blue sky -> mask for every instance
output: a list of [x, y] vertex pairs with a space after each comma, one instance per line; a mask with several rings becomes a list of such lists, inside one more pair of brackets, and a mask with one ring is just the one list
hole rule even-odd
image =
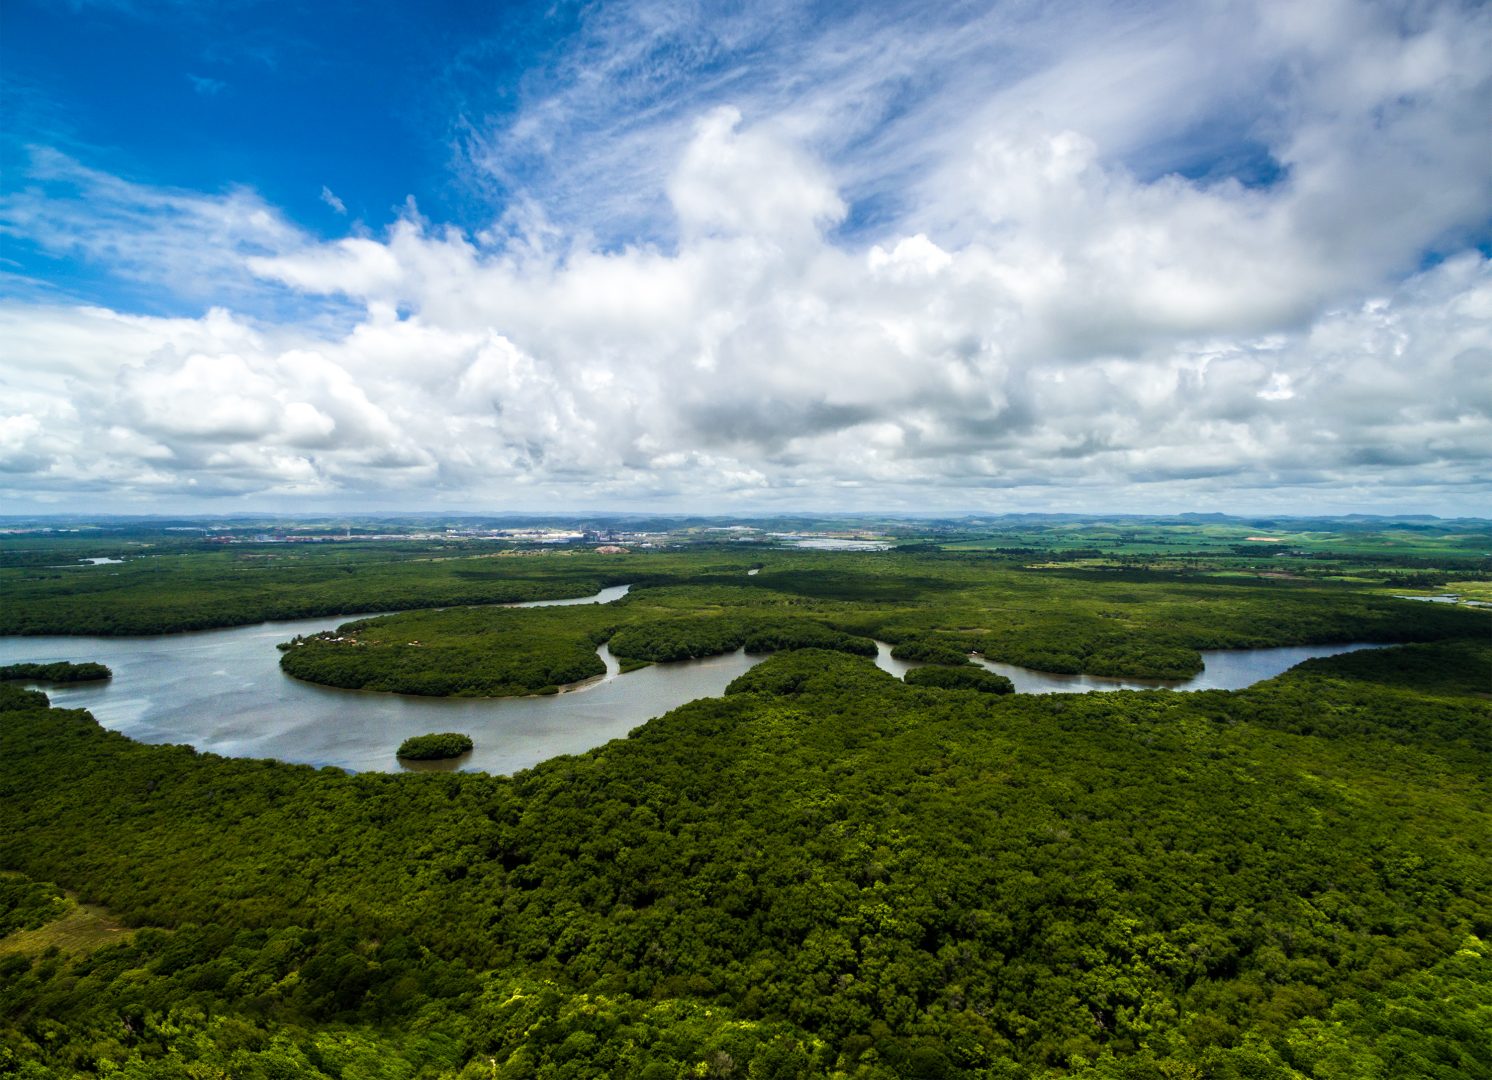
[[20, 508], [97, 504], [120, 510], [463, 508], [1158, 510], [1475, 512], [1487, 502], [1492, 441], [1487, 243], [1492, 219], [1492, 19], [1476, 4], [1370, 2], [717, 4], [655, 0], [577, 5], [16, 2], [4, 22], [0, 314], [11, 347], [0, 361], [0, 496]]
[[[461, 101], [476, 76], [466, 65], [478, 56], [485, 80], [514, 84], [564, 30], [565, 16], [538, 8], [472, 16], [490, 5], [433, 3], [420, 6], [337, 3], [297, 6], [265, 3], [195, 4], [21, 3], [7, 7], [4, 83], [8, 116], [3, 149], [7, 176], [25, 175], [31, 146], [48, 146], [100, 170], [152, 186], [211, 192], [246, 186], [311, 233], [329, 237], [344, 234], [352, 221], [378, 229], [397, 217], [411, 195], [436, 217], [470, 226], [488, 218], [488, 198], [473, 192], [451, 168], [461, 129]], [[64, 280], [76, 276], [88, 281], [87, 296], [109, 296], [96, 266], [30, 261], [24, 247], [7, 255]], [[484, 95], [488, 107], [501, 108], [500, 95]]]
[[324, 184], [336, 185], [354, 216], [385, 224], [409, 194], [417, 193], [442, 215], [461, 212], [463, 195], [452, 190], [449, 168], [465, 57], [479, 54], [493, 82], [514, 81], [553, 42], [542, 35], [563, 29], [563, 16], [513, 14], [468, 21], [464, 4], [381, 5], [328, 3], [302, 7], [276, 4], [14, 4], [7, 11], [6, 87], [12, 113], [7, 152], [27, 138], [73, 150], [96, 167], [162, 186], [207, 190], [246, 184], [308, 226], [331, 223], [318, 196]]

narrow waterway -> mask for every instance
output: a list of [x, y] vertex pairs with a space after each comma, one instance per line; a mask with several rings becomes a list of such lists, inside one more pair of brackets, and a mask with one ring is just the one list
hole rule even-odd
[[[273, 622], [219, 630], [135, 637], [0, 637], [0, 664], [67, 660], [103, 662], [115, 672], [111, 682], [44, 687], [58, 707], [89, 709], [102, 725], [145, 743], [188, 743], [199, 750], [231, 756], [263, 757], [363, 771], [398, 771], [394, 750], [407, 737], [432, 731], [461, 731], [474, 737], [474, 753], [442, 767], [509, 773], [559, 755], [580, 753], [626, 734], [649, 719], [697, 698], [720, 695], [729, 682], [764, 658], [739, 652], [699, 660], [655, 665], [622, 676], [605, 645], [598, 650], [608, 673], [553, 696], [493, 699], [435, 699], [332, 689], [292, 679], [279, 670], [277, 643], [332, 628], [360, 615]], [[983, 661], [984, 666], [1012, 678], [1019, 692], [1042, 693], [1163, 687], [1175, 689], [1238, 689], [1277, 674], [1305, 659], [1373, 646], [1359, 644], [1203, 652], [1207, 670], [1189, 681], [1159, 681], [1059, 675]], [[626, 594], [629, 586], [616, 586], [589, 597], [508, 606], [553, 606], [611, 602]], [[878, 665], [898, 677], [913, 666], [890, 658], [890, 646], [879, 642]]]
[[[402, 767], [393, 753], [403, 738], [432, 731], [456, 730], [472, 735], [477, 749], [453, 766], [507, 774], [556, 756], [590, 750], [687, 701], [720, 694], [729, 681], [761, 659], [741, 653], [645, 668], [618, 679], [618, 665], [603, 645], [599, 651], [608, 673], [559, 695], [500, 699], [436, 699], [332, 689], [294, 679], [280, 671], [278, 643], [370, 614], [263, 623], [251, 626], [177, 634], [130, 637], [0, 637], [0, 663], [92, 660], [109, 665], [115, 676], [108, 682], [43, 687], [57, 706], [89, 709], [102, 725], [146, 743], [187, 743], [201, 750], [230, 756], [263, 757], [364, 771], [393, 771]], [[630, 587], [623, 584], [586, 597], [505, 605], [525, 607], [605, 603], [622, 598]]]
[[[1200, 650], [1205, 669], [1193, 677], [1179, 680], [1128, 678], [1052, 673], [989, 660], [977, 655], [970, 657], [980, 666], [1011, 679], [1017, 693], [1043, 694], [1125, 690], [1166, 689], [1184, 691], [1242, 689], [1280, 674], [1305, 660], [1382, 646], [1370, 642], [1252, 649]], [[894, 659], [889, 643], [877, 641], [877, 666], [898, 678], [920, 664]]]

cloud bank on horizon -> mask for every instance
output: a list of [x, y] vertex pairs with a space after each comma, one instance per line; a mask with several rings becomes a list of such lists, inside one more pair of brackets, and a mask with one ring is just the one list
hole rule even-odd
[[[15, 509], [222, 511], [247, 508], [1055, 510], [1482, 513], [1492, 504], [1492, 11], [1476, 4], [1339, 0], [1179, 4], [882, 5], [841, 13], [793, 4], [729, 6], [634, 0], [538, 18], [519, 58], [486, 27], [449, 25], [423, 42], [439, 73], [417, 105], [369, 102], [363, 136], [429, 153], [440, 182], [388, 197], [389, 213], [369, 213], [369, 186], [328, 174], [280, 203], [272, 170], [182, 183], [141, 144], [122, 170], [86, 135], [89, 102], [50, 102], [41, 81], [6, 88], [24, 103], [0, 213], [6, 248], [0, 314], [0, 495]], [[178, 10], [190, 62], [175, 76], [192, 109], [226, 108], [280, 71], [274, 62], [217, 70], [203, 62], [234, 47]], [[59, 18], [144, 23], [140, 13], [83, 3]], [[14, 55], [28, 47], [24, 20], [2, 47]], [[294, 103], [316, 121], [317, 96]]]

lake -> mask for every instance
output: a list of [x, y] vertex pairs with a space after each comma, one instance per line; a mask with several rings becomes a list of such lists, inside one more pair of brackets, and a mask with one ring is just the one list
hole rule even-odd
[[794, 534], [773, 534], [773, 536], [789, 546], [806, 549], [822, 551], [847, 552], [861, 551], [866, 552], [879, 552], [889, 550], [894, 546], [891, 542], [842, 538], [805, 537]]
[[[137, 637], [0, 637], [0, 664], [65, 660], [103, 662], [115, 672], [111, 682], [44, 687], [56, 706], [89, 709], [102, 725], [145, 743], [188, 743], [200, 750], [229, 756], [262, 757], [362, 771], [398, 771], [394, 749], [407, 737], [433, 731], [459, 731], [472, 735], [477, 747], [470, 756], [437, 766], [507, 774], [559, 755], [580, 753], [622, 736], [649, 719], [697, 698], [720, 695], [729, 682], [764, 658], [739, 652], [699, 660], [655, 665], [623, 675], [604, 645], [598, 651], [608, 672], [559, 695], [500, 699], [433, 699], [327, 688], [289, 678], [279, 669], [277, 643], [335, 627], [361, 615], [272, 622], [237, 628]], [[1196, 678], [1179, 682], [1058, 675], [984, 661], [986, 667], [1012, 678], [1020, 692], [1040, 693], [1168, 687], [1175, 689], [1236, 689], [1276, 675], [1302, 660], [1372, 646], [1359, 644], [1203, 652], [1208, 668]], [[626, 594], [628, 586], [617, 586], [590, 597], [509, 606], [548, 606], [608, 602]], [[881, 642], [877, 665], [899, 677], [912, 666], [890, 658], [890, 646]]]

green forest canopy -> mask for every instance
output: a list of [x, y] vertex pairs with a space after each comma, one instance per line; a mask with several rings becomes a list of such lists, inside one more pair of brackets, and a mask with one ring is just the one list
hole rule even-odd
[[710, 554], [672, 557], [671, 570], [646, 578], [647, 559], [631, 566], [643, 579], [616, 603], [535, 609], [467, 606], [365, 619], [284, 645], [282, 668], [296, 677], [339, 687], [431, 695], [499, 696], [543, 692], [604, 673], [599, 643], [628, 665], [706, 656], [742, 648], [757, 653], [813, 647], [873, 657], [876, 638], [894, 644], [893, 657], [918, 662], [965, 665], [969, 653], [1050, 672], [1183, 679], [1203, 669], [1198, 650], [1359, 641], [1428, 641], [1476, 633], [1488, 624], [1486, 613], [1434, 604], [1415, 604], [1344, 584], [1271, 579], [1222, 579], [1139, 571], [1034, 571], [975, 556], [904, 554], [788, 557], [748, 577], [744, 565], [718, 565]]
[[412, 760], [435, 760], [455, 758], [472, 751], [474, 744], [470, 737], [464, 734], [447, 732], [413, 736], [404, 740], [397, 750], [397, 757]]
[[[1492, 1077], [1492, 650], [1486, 613], [1396, 600], [1371, 581], [1026, 565], [1030, 559], [929, 550], [872, 556], [705, 549], [643, 557], [476, 558], [411, 550], [270, 562], [217, 552], [128, 562], [112, 577], [23, 567], [24, 601], [3, 607], [12, 631], [123, 632], [304, 614], [588, 594], [608, 583], [635, 586], [620, 604], [523, 610], [468, 606], [368, 620], [284, 651], [286, 667], [336, 684], [432, 693], [525, 693], [594, 672], [601, 641], [629, 665], [740, 648], [775, 653], [715, 698], [693, 702], [600, 749], [505, 777], [463, 774], [362, 775], [137, 744], [12, 683], [0, 683], [0, 869], [0, 1075], [160, 1077], [798, 1077]], [[1139, 675], [1188, 669], [1201, 648], [1355, 640], [1422, 643], [1320, 659], [1248, 690], [1035, 696], [1004, 693], [968, 652], [1048, 670]], [[899, 681], [873, 667], [874, 637], [943, 665]], [[65, 891], [121, 920], [75, 934]]]
[[0, 781], [0, 860], [36, 881], [63, 884], [143, 929], [129, 942], [78, 956], [0, 958], [8, 1053], [65, 1076], [133, 1062], [152, 1077], [218, 1069], [240, 1076], [1020, 1076], [1251, 1075], [1479, 1076], [1492, 1069], [1484, 1021], [1492, 1002], [1492, 832], [1489, 703], [1468, 673], [1488, 670], [1492, 647], [1469, 640], [1317, 660], [1249, 691], [1033, 697], [911, 687], [842, 652], [785, 652], [741, 677], [724, 698], [692, 703], [599, 750], [505, 778], [476, 775], [357, 775], [134, 744], [76, 713], [24, 701], [2, 717], [12, 766]]
[[18, 663], [0, 666], [0, 680], [24, 680], [56, 683], [60, 684], [106, 680], [112, 678], [112, 671], [105, 665], [93, 662], [78, 663], [68, 662], [48, 663]]

